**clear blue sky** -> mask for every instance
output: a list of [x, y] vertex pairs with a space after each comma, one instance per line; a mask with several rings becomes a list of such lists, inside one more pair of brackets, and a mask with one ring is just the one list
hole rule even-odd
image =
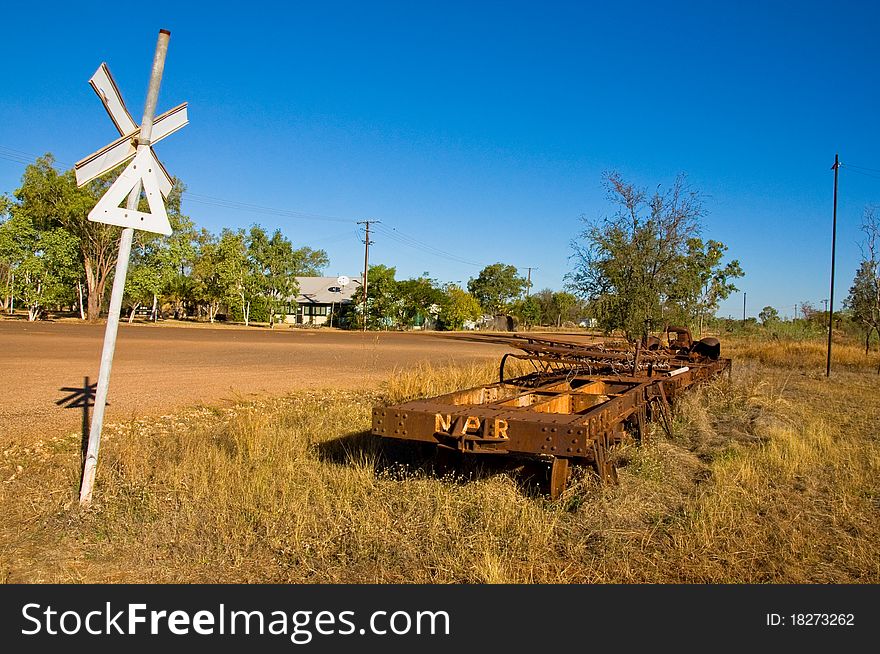
[[[534, 288], [561, 288], [580, 214], [598, 218], [610, 211], [601, 186], [602, 171], [615, 169], [642, 186], [668, 185], [679, 170], [706, 196], [706, 236], [725, 242], [748, 274], [738, 285], [747, 292], [750, 316], [769, 303], [790, 316], [794, 302], [828, 298], [833, 157], [877, 172], [841, 169], [836, 306], [845, 298], [858, 262], [859, 221], [865, 204], [880, 203], [880, 152], [878, 80], [880, 10], [869, 2], [643, 3], [453, 3], [429, 3], [135, 3], [10, 3], [3, 8], [3, 55], [0, 59], [0, 192], [13, 192], [24, 168], [13, 151], [38, 154], [49, 151], [68, 166], [117, 136], [87, 80], [102, 61], [108, 62], [132, 113], [139, 122], [156, 35], [162, 27], [172, 32], [159, 110], [189, 100], [190, 126], [155, 147], [166, 166], [189, 186], [183, 210], [209, 230], [255, 223], [281, 228], [295, 244], [326, 248], [331, 258], [328, 274], [358, 274], [364, 255], [352, 221], [375, 218], [398, 234], [376, 233], [370, 261], [398, 267], [399, 278], [427, 272], [444, 281], [465, 281], [495, 260], [533, 268]], [[206, 197], [297, 212], [285, 215], [220, 208]], [[459, 261], [402, 244], [400, 233], [456, 256]], [[742, 315], [742, 293], [723, 303], [720, 315]], [[304, 215], [333, 217], [341, 221], [307, 219]]]

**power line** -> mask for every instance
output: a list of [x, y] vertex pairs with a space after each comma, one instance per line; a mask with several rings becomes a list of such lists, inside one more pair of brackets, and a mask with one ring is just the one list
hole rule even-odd
[[329, 235], [328, 236], [315, 239], [310, 239], [310, 243], [328, 244], [346, 241], [354, 239], [359, 239], [359, 235], [357, 231], [353, 232], [347, 230], [346, 232]]
[[866, 167], [849, 163], [841, 163], [840, 165], [845, 168], [849, 168], [860, 169], [872, 172], [880, 173], [880, 169]]
[[439, 257], [444, 258], [460, 263], [478, 267], [484, 265], [459, 256], [423, 242], [408, 235], [393, 227], [383, 225], [378, 229], [382, 234], [395, 241], [408, 246]]
[[210, 206], [255, 213], [300, 219], [345, 223], [355, 223], [356, 221], [349, 219], [307, 212], [275, 208], [244, 202], [230, 200], [203, 195], [187, 191], [184, 197], [189, 201]]
[[[269, 207], [257, 204], [232, 200], [186, 191], [184, 196], [187, 201], [214, 207], [298, 219], [314, 220], [354, 224], [356, 220], [302, 211]], [[0, 158], [23, 164], [30, 164], [42, 156], [0, 145]], [[56, 159], [54, 162], [64, 168], [73, 168], [71, 164]]]
[[880, 175], [872, 174], [863, 170], [857, 169], [850, 165], [844, 164], [840, 164], [841, 168], [845, 168], [851, 172], [867, 177], [874, 179], [880, 179]]
[[[186, 191], [183, 196], [186, 201], [206, 206], [263, 215], [294, 219], [355, 224], [364, 222], [341, 217], [297, 210], [270, 207], [258, 204], [228, 199]], [[436, 257], [446, 259], [453, 262], [476, 267], [481, 267], [485, 265], [436, 247], [407, 234], [389, 225], [381, 225], [374, 221], [369, 221], [376, 225], [376, 230], [384, 236], [400, 244]], [[23, 164], [30, 164], [41, 156], [0, 145], [0, 158]], [[334, 242], [348, 239], [348, 236], [331, 236], [321, 240]], [[56, 159], [55, 163], [67, 169], [73, 166], [69, 164]]]
[[[0, 145], [0, 158], [18, 163], [27, 164], [31, 164], [39, 158], [46, 155], [38, 155], [31, 153], [18, 150]], [[69, 168], [73, 165], [55, 159], [54, 162], [65, 168]]]

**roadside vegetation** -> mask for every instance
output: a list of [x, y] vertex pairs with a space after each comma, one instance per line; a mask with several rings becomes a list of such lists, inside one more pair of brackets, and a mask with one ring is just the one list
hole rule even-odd
[[732, 338], [724, 347], [734, 358], [733, 380], [718, 379], [686, 395], [676, 406], [671, 439], [656, 427], [649, 445], [619, 451], [620, 485], [602, 487], [588, 470], [580, 473], [563, 497], [552, 502], [514, 472], [471, 468], [446, 476], [435, 475], [428, 452], [405, 444], [381, 443], [368, 435], [371, 406], [470, 386], [496, 378], [495, 365], [401, 371], [380, 388], [355, 393], [311, 392], [242, 403], [230, 408], [196, 407], [178, 414], [107, 426], [93, 510], [81, 511], [76, 500], [80, 469], [80, 434], [44, 440], [27, 447], [9, 445], [0, 460], [0, 504], [5, 518], [0, 526], [0, 575], [6, 582], [554, 582], [819, 583], [880, 582], [880, 399], [876, 391], [876, 354], [868, 357], [855, 345], [837, 347], [832, 380], [825, 379], [816, 345]]
[[[162, 319], [233, 322], [265, 326], [295, 315], [299, 290], [297, 277], [320, 276], [330, 263], [326, 251], [305, 246], [298, 247], [280, 230], [269, 232], [258, 224], [245, 229], [222, 228], [217, 234], [199, 227], [181, 210], [186, 187], [177, 179], [166, 204], [173, 232], [169, 237], [136, 231], [125, 288], [123, 310], [130, 323], [138, 315], [147, 315], [152, 322]], [[10, 195], [0, 195], [0, 315], [15, 316], [16, 312], [31, 321], [61, 316], [95, 322], [105, 315], [117, 257], [120, 228], [86, 220], [90, 210], [120, 172], [120, 168], [78, 189], [72, 170], [58, 171], [50, 153], [25, 166], [20, 187]], [[538, 299], [527, 300], [530, 283], [511, 265], [496, 263], [487, 266], [465, 284], [439, 281], [426, 272], [411, 279], [396, 279], [396, 268], [382, 264], [370, 266], [366, 306], [357, 300], [361, 290], [352, 284], [353, 299], [340, 295], [340, 301], [332, 304], [331, 324], [342, 328], [393, 329], [431, 328], [451, 330], [475, 327], [485, 315], [487, 324], [496, 313], [515, 315], [525, 326], [545, 321], [576, 323], [584, 314], [584, 305], [569, 293], [546, 290]], [[377, 237], [422, 250], [427, 246], [377, 222]]]

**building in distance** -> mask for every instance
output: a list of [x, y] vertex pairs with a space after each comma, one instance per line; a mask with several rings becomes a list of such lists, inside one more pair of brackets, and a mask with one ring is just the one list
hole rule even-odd
[[335, 325], [343, 307], [359, 301], [362, 291], [362, 281], [360, 277], [338, 276], [340, 277], [295, 277], [299, 287], [298, 295], [288, 298], [285, 319], [286, 323], [318, 326], [328, 324]]

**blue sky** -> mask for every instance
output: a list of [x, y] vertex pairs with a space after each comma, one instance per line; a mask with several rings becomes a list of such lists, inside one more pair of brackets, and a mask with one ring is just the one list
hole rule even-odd
[[[381, 220], [370, 261], [398, 267], [398, 278], [427, 272], [444, 281], [465, 281], [495, 260], [533, 269], [534, 288], [561, 288], [581, 215], [596, 218], [610, 213], [601, 184], [603, 171], [618, 170], [629, 180], [649, 188], [669, 184], [680, 171], [705, 195], [705, 236], [725, 242], [748, 274], [737, 284], [747, 293], [750, 316], [769, 304], [790, 316], [794, 303], [808, 300], [819, 306], [828, 295], [833, 157], [841, 155], [836, 306], [845, 298], [858, 262], [859, 225], [865, 204], [880, 203], [880, 135], [878, 131], [878, 7], [871, 3], [638, 3], [455, 3], [161, 3], [145, 4], [40, 3], [6, 5], [0, 75], [0, 192], [13, 192], [24, 170], [18, 154], [52, 152], [68, 166], [117, 137], [87, 79], [106, 60], [134, 117], [139, 121], [157, 32], [164, 27], [172, 33], [158, 110], [189, 101], [190, 126], [155, 146], [161, 160], [189, 187], [183, 210], [209, 230], [258, 224], [283, 230], [295, 244], [325, 248], [330, 256], [329, 274], [358, 274], [364, 255], [354, 220]], [[742, 315], [742, 293], [724, 302], [719, 315]], [[285, 210], [282, 214], [224, 208], [229, 201]]]

